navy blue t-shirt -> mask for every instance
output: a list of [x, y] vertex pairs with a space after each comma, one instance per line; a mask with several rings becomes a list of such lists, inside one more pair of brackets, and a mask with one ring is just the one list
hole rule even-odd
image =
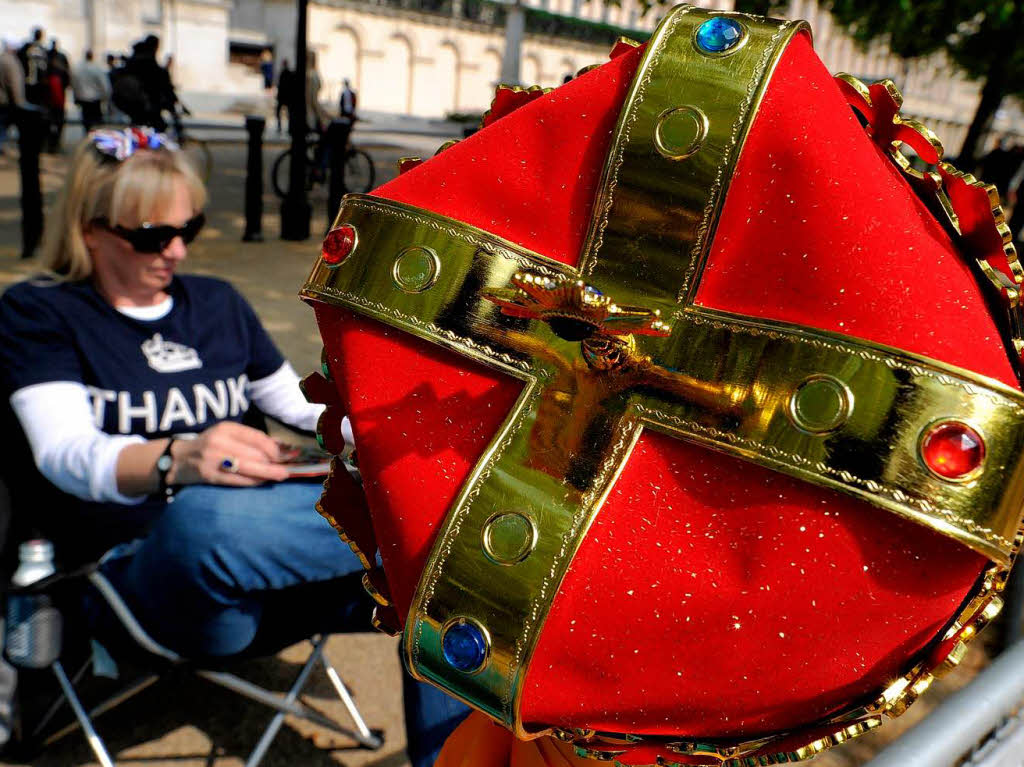
[[10, 287], [0, 300], [0, 368], [6, 396], [31, 384], [60, 381], [81, 382], [88, 390], [97, 427], [109, 434], [136, 434], [150, 439], [174, 433], [202, 431], [220, 420], [240, 420], [248, 408], [245, 383], [274, 374], [285, 361], [245, 299], [226, 282], [208, 277], [175, 276], [168, 290], [174, 301], [169, 314], [152, 321], [130, 318], [109, 305], [88, 281], [66, 283], [43, 280], [23, 282]]
[[[135, 434], [150, 439], [173, 433], [200, 432], [221, 420], [240, 421], [248, 406], [245, 383], [271, 375], [285, 362], [245, 299], [225, 281], [205, 277], [179, 276], [167, 288], [174, 302], [168, 315], [151, 321], [133, 319], [115, 310], [96, 291], [89, 281], [63, 283], [44, 278], [12, 285], [0, 299], [0, 382], [5, 400], [17, 389], [46, 382], [78, 382], [87, 386], [97, 427], [108, 434]], [[61, 493], [38, 475], [17, 423], [11, 423], [17, 460], [4, 462], [3, 474], [19, 508], [29, 512], [34, 531], [55, 540], [64, 562], [93, 560], [112, 545], [141, 536], [164, 507], [164, 499], [155, 495], [136, 506], [85, 501]], [[14, 419], [8, 407], [4, 419]]]

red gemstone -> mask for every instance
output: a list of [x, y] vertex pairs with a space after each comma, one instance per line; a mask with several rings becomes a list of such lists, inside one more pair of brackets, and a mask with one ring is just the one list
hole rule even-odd
[[979, 433], [969, 426], [959, 421], [946, 421], [930, 427], [921, 443], [921, 454], [925, 463], [933, 472], [946, 479], [960, 479], [969, 475], [980, 467], [985, 457], [985, 448], [983, 440]]
[[341, 263], [354, 249], [356, 242], [356, 230], [352, 225], [344, 224], [331, 230], [325, 238], [322, 247], [321, 257], [328, 265], [335, 266]]

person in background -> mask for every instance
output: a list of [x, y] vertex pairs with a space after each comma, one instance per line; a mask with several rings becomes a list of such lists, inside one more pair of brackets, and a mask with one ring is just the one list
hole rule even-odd
[[109, 52], [106, 56], [106, 75], [110, 96], [106, 103], [106, 121], [112, 123], [125, 123], [129, 122], [128, 115], [116, 106], [113, 91], [114, 83], [119, 75], [124, 63], [124, 57]]
[[328, 121], [327, 115], [320, 102], [320, 93], [322, 86], [322, 81], [317, 69], [316, 51], [309, 50], [307, 54], [307, 64], [305, 84], [306, 92], [306, 125], [308, 133], [317, 133], [318, 139], [314, 155], [313, 170], [314, 177], [321, 181], [325, 178], [329, 159], [327, 143], [324, 139]]
[[306, 119], [308, 131], [322, 134], [325, 128], [326, 121], [326, 115], [320, 102], [320, 93], [322, 86], [322, 81], [317, 68], [317, 59], [315, 51], [309, 50], [307, 54], [307, 65], [305, 85], [306, 91]]
[[44, 37], [44, 30], [38, 27], [33, 30], [32, 39], [21, 47], [18, 54], [24, 73], [26, 100], [30, 103], [42, 108], [48, 108], [49, 102], [48, 67], [49, 54], [43, 45]]
[[39, 27], [33, 29], [31, 40], [27, 42], [19, 49], [18, 56], [24, 73], [25, 97], [27, 104], [39, 109], [42, 113], [46, 135], [49, 135], [50, 93], [48, 70], [48, 52], [43, 45], [45, 37], [44, 30]]
[[288, 59], [283, 59], [280, 72], [278, 76], [276, 96], [276, 111], [277, 130], [278, 134], [282, 134], [282, 122], [281, 120], [282, 110], [291, 117], [289, 111], [294, 92], [295, 82], [295, 73], [291, 70]]
[[264, 49], [260, 56], [259, 65], [264, 84], [264, 90], [269, 92], [273, 89], [274, 81], [274, 61], [272, 52], [268, 49]]
[[343, 80], [343, 87], [340, 98], [339, 107], [339, 113], [341, 118], [346, 119], [353, 123], [356, 119], [357, 99], [357, 94], [351, 87], [350, 81], [347, 78]]
[[115, 71], [113, 78], [113, 99], [117, 107], [126, 113], [133, 124], [152, 127], [158, 131], [164, 131], [168, 125], [162, 113], [169, 112], [173, 115], [177, 114], [178, 99], [168, 72], [157, 61], [159, 38], [154, 35], [150, 35], [133, 45], [133, 53], [124, 66]]
[[110, 97], [110, 82], [107, 73], [93, 61], [93, 50], [86, 50], [83, 61], [74, 71], [72, 77], [72, 89], [75, 101], [81, 111], [83, 129], [87, 133], [103, 121], [104, 105]]
[[9, 126], [15, 124], [17, 117], [17, 111], [25, 105], [25, 93], [24, 74], [17, 56], [17, 43], [10, 39], [5, 39], [0, 44], [0, 157], [6, 153], [5, 147]]
[[[312, 431], [324, 407], [305, 402], [296, 376], [247, 302], [228, 282], [179, 272], [190, 243], [202, 229], [205, 189], [183, 153], [164, 136], [148, 129], [94, 130], [75, 150], [57, 209], [48, 218], [42, 257], [51, 272], [10, 287], [0, 300], [0, 382], [28, 442], [27, 455], [62, 501], [38, 502], [31, 519], [53, 540], [59, 557], [73, 566], [103, 556], [100, 567], [154, 639], [189, 658], [232, 656], [250, 647], [285, 646], [317, 633], [370, 630], [371, 601], [361, 586], [362, 563], [314, 507], [323, 489], [319, 482], [288, 480], [278, 443], [266, 433], [242, 423], [251, 406], [295, 428]], [[85, 607], [102, 637], [105, 615], [98, 599]]]
[[66, 55], [60, 48], [57, 40], [53, 38], [48, 54], [48, 79], [50, 91], [50, 116], [47, 148], [50, 153], [56, 153], [60, 152], [62, 135], [66, 119], [66, 95], [71, 79], [71, 69], [69, 61]]

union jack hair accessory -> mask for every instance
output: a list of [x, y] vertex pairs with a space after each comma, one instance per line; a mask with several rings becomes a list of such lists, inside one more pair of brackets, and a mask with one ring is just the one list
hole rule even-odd
[[141, 149], [149, 149], [154, 150], [163, 148], [172, 151], [176, 151], [180, 148], [173, 140], [149, 127], [132, 126], [124, 129], [100, 129], [92, 131], [88, 134], [88, 139], [98, 152], [119, 162], [123, 161]]

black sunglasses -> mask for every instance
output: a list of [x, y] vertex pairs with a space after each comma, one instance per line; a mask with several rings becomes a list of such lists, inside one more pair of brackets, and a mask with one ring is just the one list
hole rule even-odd
[[166, 249], [175, 238], [181, 237], [185, 244], [191, 243], [200, 232], [206, 221], [205, 216], [201, 211], [179, 228], [168, 225], [156, 225], [144, 224], [140, 227], [132, 229], [117, 225], [111, 226], [106, 219], [98, 219], [96, 223], [102, 226], [112, 233], [128, 242], [138, 253], [151, 254], [159, 253]]

